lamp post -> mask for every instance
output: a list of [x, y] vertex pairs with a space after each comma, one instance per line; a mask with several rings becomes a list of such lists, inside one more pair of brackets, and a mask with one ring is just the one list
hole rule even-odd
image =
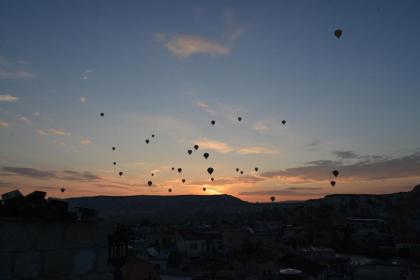
[[114, 275], [114, 280], [123, 280], [121, 268], [125, 265], [128, 259], [128, 231], [126, 227], [122, 226], [118, 226], [114, 233], [111, 234], [108, 239], [108, 262], [115, 268]]

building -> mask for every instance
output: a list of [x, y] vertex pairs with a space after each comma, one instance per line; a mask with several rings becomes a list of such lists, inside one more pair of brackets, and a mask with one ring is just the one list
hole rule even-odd
[[189, 257], [197, 257], [207, 255], [215, 255], [223, 252], [223, 245], [222, 238], [220, 233], [214, 232], [206, 232], [206, 233], [184, 230], [176, 232], [176, 247], [178, 251], [185, 254]]

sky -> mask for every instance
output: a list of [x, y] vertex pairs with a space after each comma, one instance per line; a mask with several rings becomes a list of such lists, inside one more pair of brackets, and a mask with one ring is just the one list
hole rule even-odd
[[[25, 194], [40, 189], [55, 197], [118, 195], [231, 194], [244, 200], [266, 202], [274, 195], [278, 201], [307, 199], [342, 193], [389, 193], [409, 190], [420, 183], [420, 29], [420, 2], [414, 1], [252, 1], [0, 1], [0, 193], [18, 189]], [[339, 39], [333, 35], [338, 27], [344, 32]], [[334, 169], [341, 171], [337, 179], [331, 174]], [[207, 173], [207, 167], [215, 168], [212, 176]], [[331, 179], [337, 181], [335, 188], [330, 185]], [[211, 155], [204, 160], [204, 151]], [[184, 169], [179, 175], [176, 168]]]

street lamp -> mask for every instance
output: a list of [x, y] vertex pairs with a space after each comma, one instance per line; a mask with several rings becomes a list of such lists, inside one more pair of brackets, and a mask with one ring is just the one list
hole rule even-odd
[[128, 259], [128, 231], [126, 227], [122, 226], [118, 226], [114, 233], [111, 234], [108, 239], [108, 261], [115, 269], [114, 276], [114, 280], [123, 280], [121, 268], [125, 265]]

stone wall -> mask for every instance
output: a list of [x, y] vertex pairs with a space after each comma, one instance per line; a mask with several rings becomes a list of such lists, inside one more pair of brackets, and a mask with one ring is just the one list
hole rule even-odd
[[102, 223], [84, 223], [80, 222], [70, 223], [41, 223], [10, 221], [0, 220], [0, 280], [31, 279], [37, 280], [52, 279], [79, 280], [102, 280], [112, 279], [112, 267], [107, 264], [107, 245], [108, 235], [115, 229], [113, 225]]

